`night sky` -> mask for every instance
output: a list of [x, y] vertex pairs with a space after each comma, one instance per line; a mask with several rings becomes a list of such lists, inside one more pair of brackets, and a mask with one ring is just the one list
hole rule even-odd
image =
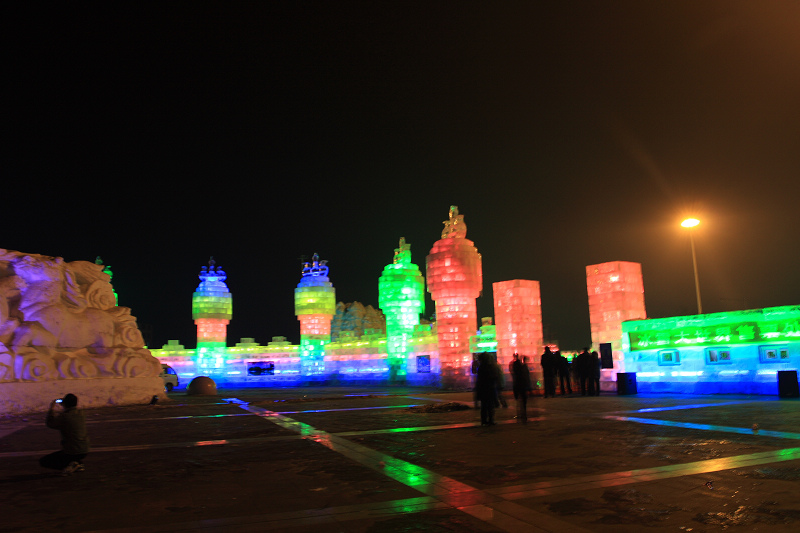
[[649, 317], [694, 314], [696, 306], [689, 236], [678, 223], [690, 213], [703, 222], [694, 234], [704, 312], [800, 304], [800, 30], [800, 3], [793, 1], [613, 1], [591, 2], [288, 2], [72, 5], [2, 12], [6, 40], [2, 155], [0, 248], [93, 261], [99, 254], [113, 269], [120, 305], [131, 307], [155, 348], [172, 338], [194, 348], [191, 300], [200, 268], [212, 255], [226, 271], [235, 303], [228, 344], [249, 336], [264, 344], [277, 334], [299, 342], [299, 327], [293, 311], [293, 290], [300, 278], [300, 256], [327, 258], [338, 301], [378, 305], [377, 280], [402, 236], [411, 244], [412, 259], [424, 270], [425, 257], [440, 234], [450, 206], [457, 204], [483, 260], [484, 292], [478, 303], [479, 316], [492, 316], [492, 282], [518, 278], [541, 281], [544, 326], [563, 349], [579, 348], [590, 341], [584, 266], [614, 260], [641, 262]]

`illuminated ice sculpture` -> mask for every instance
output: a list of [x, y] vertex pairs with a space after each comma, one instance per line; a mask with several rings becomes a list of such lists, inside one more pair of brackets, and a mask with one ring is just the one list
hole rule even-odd
[[[109, 276], [110, 284], [113, 278], [113, 273], [111, 269], [111, 266], [107, 265], [103, 265], [103, 261], [101, 257], [97, 256], [95, 260], [95, 264], [103, 266], [103, 272]], [[112, 291], [114, 295], [115, 301], [117, 305], [119, 304], [117, 292], [113, 290], [113, 285], [112, 287]]]
[[446, 387], [467, 384], [469, 380], [469, 370], [471, 365], [470, 338], [477, 332], [477, 321], [476, 300], [482, 290], [482, 259], [473, 242], [466, 238], [466, 225], [456, 206], [451, 206], [448, 220], [444, 222], [445, 226], [440, 238], [434, 245], [426, 259], [426, 276], [428, 288], [436, 307], [436, 319], [442, 384]]
[[496, 327], [493, 323], [493, 317], [482, 317], [480, 327], [475, 335], [470, 338], [470, 350], [475, 358], [476, 353], [487, 352], [497, 353], [498, 347], [496, 331]]
[[224, 363], [227, 337], [227, 327], [232, 317], [232, 295], [229, 291], [225, 281], [227, 277], [221, 267], [216, 267], [212, 256], [208, 267], [203, 266], [199, 275], [200, 283], [192, 298], [192, 316], [197, 327], [197, 343], [196, 362], [198, 370], [221, 369]]
[[613, 369], [602, 370], [602, 381], [616, 381], [616, 372], [626, 372], [622, 348], [622, 322], [629, 320], [642, 319], [646, 318], [643, 281], [641, 264], [633, 262], [617, 261], [586, 266], [588, 300], [592, 343], [598, 350], [600, 344], [610, 343], [612, 348]]
[[540, 286], [538, 281], [519, 279], [493, 283], [493, 292], [496, 329], [498, 362], [505, 368], [512, 360], [514, 353], [530, 356], [532, 360], [543, 351], [543, 332], [541, 307]]
[[300, 342], [301, 372], [304, 377], [319, 381], [326, 377], [324, 356], [326, 352], [325, 347], [331, 340], [331, 321], [336, 312], [336, 303], [335, 290], [328, 277], [329, 269], [326, 265], [327, 261], [320, 261], [318, 256], [315, 252], [311, 261], [303, 264], [301, 279], [294, 292], [295, 312], [300, 322]]
[[379, 281], [379, 305], [386, 318], [387, 344], [387, 357], [390, 375], [390, 380], [403, 380], [407, 373], [409, 342], [424, 310], [425, 303], [424, 298], [425, 283], [419, 267], [411, 261], [410, 245], [401, 237], [397, 250], [395, 249], [393, 262], [385, 267]]
[[642, 320], [626, 321], [622, 326], [627, 371], [636, 373], [639, 391], [701, 394], [722, 393], [753, 394], [779, 394], [780, 372], [797, 387], [797, 372], [800, 368], [800, 306], [783, 306], [769, 308]]

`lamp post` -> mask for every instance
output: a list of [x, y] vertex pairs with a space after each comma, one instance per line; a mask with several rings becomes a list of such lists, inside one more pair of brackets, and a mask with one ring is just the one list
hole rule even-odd
[[689, 229], [690, 241], [691, 245], [692, 255], [694, 274], [696, 293], [698, 312], [698, 314], [702, 314], [702, 308], [700, 292], [695, 247], [693, 236], [694, 228], [699, 225], [700, 221], [694, 218], [689, 218], [682, 221], [681, 226]]

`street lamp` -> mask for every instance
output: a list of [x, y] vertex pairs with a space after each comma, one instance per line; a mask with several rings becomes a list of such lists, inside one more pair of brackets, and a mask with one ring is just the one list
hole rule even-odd
[[682, 227], [689, 229], [690, 240], [691, 244], [692, 255], [694, 274], [697, 300], [698, 314], [702, 314], [702, 308], [700, 292], [695, 247], [693, 236], [694, 228], [700, 224], [699, 220], [694, 218], [688, 218], [681, 222]]

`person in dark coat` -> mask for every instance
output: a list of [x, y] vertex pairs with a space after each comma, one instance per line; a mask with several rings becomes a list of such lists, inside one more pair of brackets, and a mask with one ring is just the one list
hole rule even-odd
[[497, 353], [491, 353], [491, 358], [497, 374], [497, 391], [495, 407], [499, 407], [508, 408], [508, 404], [503, 394], [503, 392], [505, 385], [505, 376], [502, 368], [497, 361]]
[[587, 383], [588, 385], [588, 395], [594, 395], [594, 385], [591, 356], [588, 352], [588, 348], [584, 348], [582, 352], [577, 356], [575, 362], [577, 375], [579, 380], [582, 396], [587, 396]]
[[[40, 465], [45, 468], [61, 470], [62, 475], [68, 475], [85, 469], [83, 461], [89, 451], [89, 441], [87, 434], [85, 418], [83, 412], [77, 408], [78, 398], [73, 394], [66, 394], [63, 399], [52, 401], [46, 417], [46, 427], [58, 430], [61, 434], [61, 450], [48, 454], [40, 459]], [[56, 406], [61, 406], [60, 412], [56, 413]]]
[[560, 384], [561, 395], [565, 395], [565, 389], [570, 395], [572, 392], [570, 374], [570, 363], [566, 357], [562, 355], [560, 351], [556, 351], [554, 355], [555, 355], [557, 367], [557, 372]]
[[520, 359], [519, 354], [515, 353], [511, 365], [511, 372], [513, 387], [513, 393], [517, 407], [517, 420], [522, 423], [527, 423], [527, 399], [531, 386], [530, 373], [527, 364], [527, 357]]
[[480, 403], [481, 421], [482, 426], [494, 425], [494, 419], [495, 403], [497, 399], [497, 373], [496, 368], [497, 364], [493, 361], [489, 353], [484, 352], [479, 354], [479, 363], [476, 375], [475, 388]]
[[591, 366], [592, 373], [591, 377], [592, 381], [591, 383], [594, 395], [599, 396], [600, 392], [601, 361], [597, 351], [591, 352], [591, 356], [592, 368]]
[[[479, 365], [479, 360], [478, 353], [473, 353], [472, 356], [473, 358], [471, 366], [471, 372], [473, 376], [476, 376]], [[479, 401], [477, 388], [475, 384], [476, 377], [473, 377], [473, 395], [474, 407], [476, 410], [479, 409]]]
[[541, 357], [540, 361], [542, 368], [544, 384], [544, 397], [555, 397], [555, 383], [557, 368], [555, 356], [551, 351], [548, 345]]

